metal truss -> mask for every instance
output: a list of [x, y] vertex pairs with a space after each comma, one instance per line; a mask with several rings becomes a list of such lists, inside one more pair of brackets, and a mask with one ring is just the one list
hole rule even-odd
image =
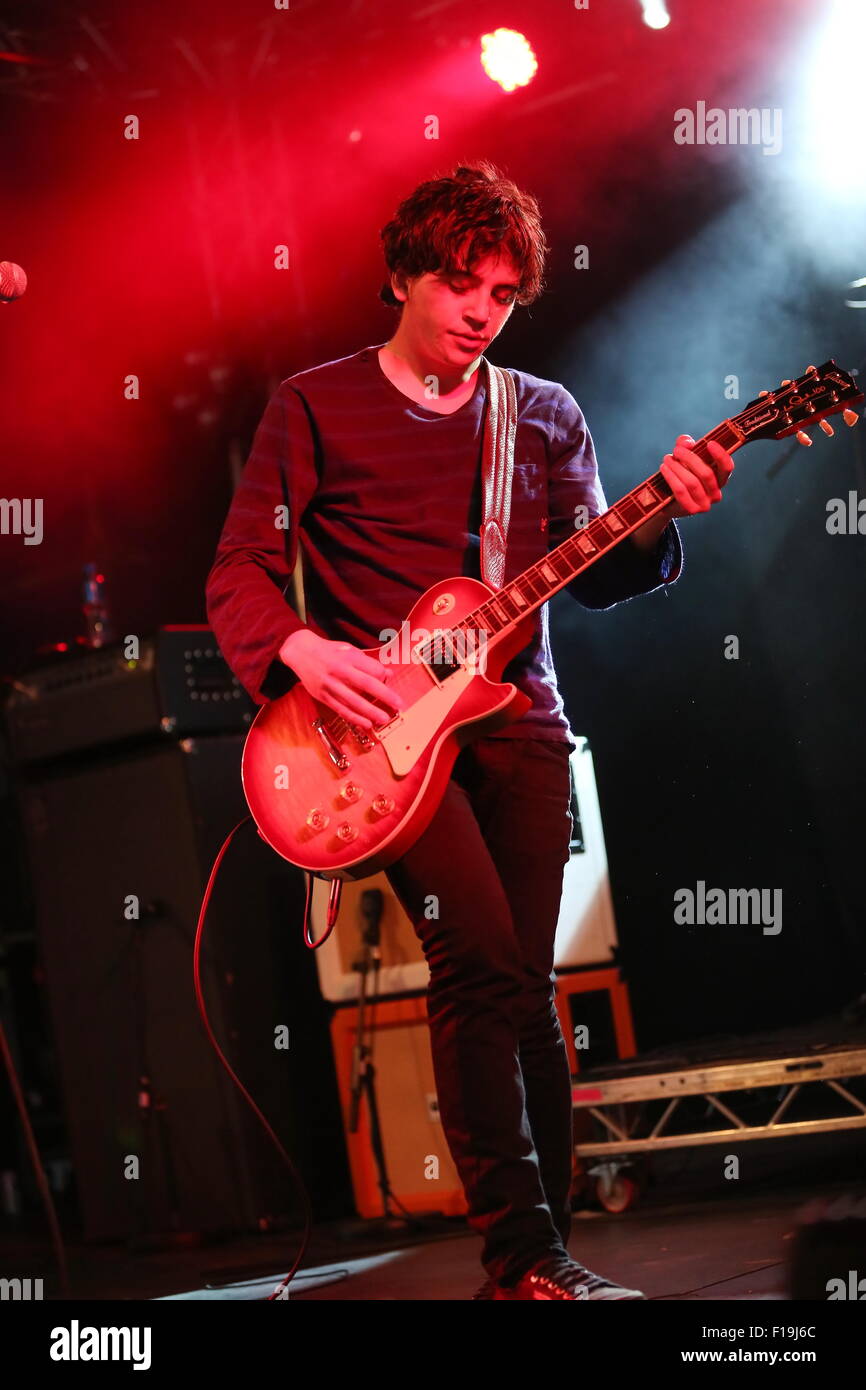
[[[610, 1136], [607, 1140], [575, 1144], [575, 1153], [580, 1157], [635, 1153], [729, 1142], [828, 1132], [866, 1127], [866, 1104], [842, 1082], [866, 1077], [866, 1048], [851, 1048], [785, 1058], [705, 1065], [646, 1075], [583, 1081], [578, 1079], [571, 1090], [574, 1109], [588, 1111]], [[699, 1096], [730, 1122], [722, 1128], [671, 1134], [669, 1126], [684, 1097]], [[849, 1113], [808, 1120], [785, 1120], [785, 1116], [799, 1092], [808, 1087], [810, 1091], [832, 1092], [850, 1107]], [[758, 1125], [738, 1115], [729, 1100], [722, 1101], [719, 1094], [779, 1087], [782, 1092], [768, 1119]], [[645, 1103], [659, 1099], [668, 1102], [659, 1118], [649, 1127]]]

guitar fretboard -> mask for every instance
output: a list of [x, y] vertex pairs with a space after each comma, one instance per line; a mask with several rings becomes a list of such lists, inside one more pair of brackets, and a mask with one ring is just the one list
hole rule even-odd
[[[478, 632], [486, 632], [488, 641], [503, 633], [527, 613], [540, 606], [589, 566], [611, 550], [669, 504], [672, 492], [664, 476], [658, 471], [561, 544], [498, 591], [451, 630], [465, 635], [460, 640], [464, 650], [467, 637], [475, 642]], [[725, 421], [692, 446], [694, 452], [710, 463], [712, 459], [706, 446], [710, 440], [718, 441], [729, 453], [743, 443], [743, 434], [729, 421]]]

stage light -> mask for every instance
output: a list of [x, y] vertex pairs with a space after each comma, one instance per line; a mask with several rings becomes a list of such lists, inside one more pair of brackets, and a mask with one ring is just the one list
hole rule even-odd
[[664, 0], [641, 0], [644, 23], [649, 27], [658, 30], [665, 28], [670, 22], [670, 15]]
[[[856, 309], [866, 309], [866, 300], [860, 300], [844, 299], [845, 306]], [[866, 288], [866, 277], [862, 277], [849, 282], [849, 288], [857, 288], [859, 289]]]
[[806, 87], [806, 116], [808, 151], [810, 160], [809, 179], [829, 189], [861, 198], [866, 187], [866, 151], [862, 134], [866, 109], [863, 76], [863, 53], [866, 42], [866, 8], [862, 0], [836, 0], [807, 60]]
[[482, 65], [488, 76], [509, 93], [519, 86], [525, 86], [532, 80], [538, 66], [533, 50], [524, 36], [515, 30], [500, 28], [491, 33], [484, 34], [481, 38], [482, 51], [481, 58]]

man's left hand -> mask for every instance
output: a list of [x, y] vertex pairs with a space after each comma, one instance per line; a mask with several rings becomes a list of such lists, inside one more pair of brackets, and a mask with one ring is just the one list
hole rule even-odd
[[672, 454], [665, 455], [660, 470], [674, 493], [672, 501], [661, 515], [667, 519], [708, 511], [712, 505], [720, 501], [722, 496], [721, 490], [727, 483], [734, 469], [732, 457], [715, 441], [708, 441], [707, 447], [712, 457], [712, 465], [705, 462], [689, 447], [696, 442], [690, 435], [680, 435]]

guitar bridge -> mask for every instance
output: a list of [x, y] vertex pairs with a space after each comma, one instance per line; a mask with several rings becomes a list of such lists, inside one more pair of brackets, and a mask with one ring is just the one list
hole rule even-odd
[[329, 759], [340, 772], [344, 772], [349, 769], [350, 763], [347, 756], [328, 730], [325, 719], [321, 717], [313, 721], [313, 727], [322, 742]]

